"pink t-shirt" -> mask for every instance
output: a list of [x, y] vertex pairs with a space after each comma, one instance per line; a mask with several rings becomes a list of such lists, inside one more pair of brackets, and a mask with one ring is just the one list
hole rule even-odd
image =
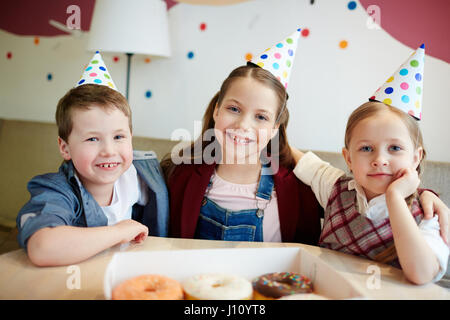
[[229, 182], [223, 179], [215, 172], [212, 179], [212, 186], [208, 194], [208, 198], [216, 203], [223, 208], [234, 211], [250, 209], [258, 209], [257, 202], [258, 200], [260, 204], [259, 207], [263, 207], [268, 201], [268, 203], [264, 210], [263, 227], [263, 238], [264, 242], [281, 242], [281, 235], [279, 218], [278, 213], [277, 198], [275, 188], [272, 192], [271, 198], [269, 201], [261, 199], [256, 200], [257, 183], [249, 184], [237, 184]]

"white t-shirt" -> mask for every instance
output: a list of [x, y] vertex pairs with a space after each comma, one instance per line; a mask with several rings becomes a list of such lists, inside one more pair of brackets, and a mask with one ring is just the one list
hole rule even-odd
[[[131, 219], [132, 213], [132, 208], [134, 204], [144, 205], [147, 204], [148, 200], [147, 188], [144, 182], [137, 174], [136, 168], [132, 164], [128, 170], [121, 175], [114, 185], [113, 193], [113, 197], [110, 205], [101, 207], [108, 220], [108, 225], [113, 225], [119, 222], [127, 219]], [[80, 187], [82, 185], [76, 173], [75, 174], [76, 179]]]
[[136, 168], [132, 164], [128, 170], [121, 175], [114, 185], [113, 196], [110, 206], [101, 207], [108, 220], [108, 225], [113, 225], [119, 222], [127, 219], [131, 219], [133, 204], [145, 205], [148, 200], [147, 190], [145, 185], [141, 178], [137, 174]]

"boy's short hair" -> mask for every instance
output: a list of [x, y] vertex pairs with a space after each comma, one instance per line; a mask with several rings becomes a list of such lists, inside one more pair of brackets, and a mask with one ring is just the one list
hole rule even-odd
[[117, 91], [107, 86], [94, 84], [86, 84], [71, 89], [59, 100], [55, 115], [56, 122], [58, 129], [58, 136], [66, 142], [72, 130], [73, 126], [71, 115], [71, 109], [83, 109], [87, 110], [92, 107], [101, 107], [106, 109], [115, 107], [124, 113], [128, 118], [130, 130], [132, 133], [132, 120], [131, 109], [127, 101], [123, 95]]

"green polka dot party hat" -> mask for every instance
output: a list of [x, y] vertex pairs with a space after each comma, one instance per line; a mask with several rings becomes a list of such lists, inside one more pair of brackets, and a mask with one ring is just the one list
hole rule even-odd
[[299, 27], [295, 32], [283, 40], [275, 44], [274, 46], [267, 49], [261, 54], [249, 62], [269, 71], [287, 88], [289, 81], [294, 60], [301, 29]]
[[86, 68], [85, 68], [83, 73], [80, 79], [77, 83], [76, 87], [86, 84], [95, 84], [107, 86], [117, 91], [118, 91], [108, 71], [99, 51], [96, 52]]
[[425, 46], [423, 43], [398, 69], [368, 100], [375, 100], [397, 108], [411, 115], [419, 121], [422, 117], [422, 105], [423, 83], [424, 62], [425, 52]]

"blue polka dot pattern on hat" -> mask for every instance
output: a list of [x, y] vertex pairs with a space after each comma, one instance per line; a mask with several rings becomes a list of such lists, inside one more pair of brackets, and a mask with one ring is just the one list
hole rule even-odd
[[400, 70], [399, 74], [403, 76], [406, 76], [408, 74], [408, 70], [404, 68]]
[[277, 63], [273, 63], [273, 65], [272, 65], [274, 69], [278, 69], [279, 68], [279, 64]]
[[264, 54], [259, 57], [262, 59], [267, 59], [268, 57], [268, 55], [266, 54]]
[[409, 96], [405, 95], [404, 94], [401, 98], [401, 99], [404, 103], [408, 103], [410, 101]]
[[100, 66], [99, 69], [103, 71], [106, 71], [106, 68], [102, 66]]
[[78, 83], [78, 85], [80, 85], [84, 83], [85, 81], [85, 79], [81, 79]]
[[385, 89], [385, 93], [388, 94], [390, 94], [394, 91], [392, 87], [389, 87]]
[[418, 81], [421, 81], [422, 79], [422, 75], [420, 73], [416, 73], [415, 75], [415, 79]]

